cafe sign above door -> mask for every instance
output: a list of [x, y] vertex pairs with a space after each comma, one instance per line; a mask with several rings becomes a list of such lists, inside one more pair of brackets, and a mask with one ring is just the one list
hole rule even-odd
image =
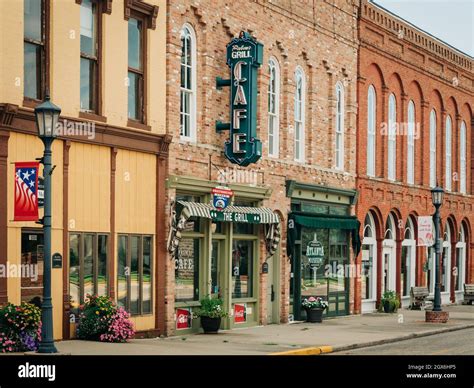
[[225, 155], [228, 160], [241, 166], [247, 166], [258, 161], [262, 153], [262, 143], [257, 137], [256, 129], [257, 121], [257, 82], [258, 70], [263, 60], [263, 45], [246, 32], [241, 32], [238, 38], [234, 38], [227, 46], [227, 64], [230, 68], [231, 76], [230, 80], [217, 79], [217, 87], [229, 86], [231, 90], [230, 95], [230, 123], [217, 122], [216, 127], [217, 131], [230, 130], [229, 138], [225, 143]]

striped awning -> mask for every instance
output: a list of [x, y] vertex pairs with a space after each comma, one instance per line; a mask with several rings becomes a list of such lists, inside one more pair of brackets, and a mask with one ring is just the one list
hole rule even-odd
[[230, 222], [252, 223], [257, 224], [276, 224], [280, 222], [279, 216], [270, 209], [271, 208], [259, 207], [229, 206], [221, 211], [216, 210], [213, 206], [209, 204], [183, 201], [178, 201], [178, 206], [182, 208], [181, 215], [187, 219], [191, 217], [199, 217], [211, 219], [215, 221]]

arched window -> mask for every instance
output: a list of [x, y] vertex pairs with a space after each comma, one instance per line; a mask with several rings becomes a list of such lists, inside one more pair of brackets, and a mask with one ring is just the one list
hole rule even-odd
[[369, 211], [366, 216], [365, 218], [364, 225], [364, 229], [363, 236], [369, 238], [375, 238], [375, 228], [373, 218]]
[[408, 116], [407, 151], [407, 184], [414, 184], [414, 172], [415, 150], [415, 106], [412, 100], [410, 100], [408, 106]]
[[180, 83], [181, 87], [180, 98], [180, 134], [181, 138], [192, 141], [196, 141], [196, 40], [194, 30], [189, 24], [185, 24], [181, 31], [181, 79]]
[[462, 121], [460, 131], [460, 192], [464, 194], [466, 193], [466, 177], [467, 173], [466, 154], [466, 125], [464, 121]]
[[362, 254], [362, 265], [363, 271], [361, 271], [361, 290], [362, 308], [362, 312], [373, 312], [375, 309], [375, 303], [377, 283], [376, 284], [377, 276], [376, 278], [377, 268], [377, 248], [376, 229], [373, 215], [370, 210], [365, 217], [364, 226], [362, 246], [361, 248]]
[[335, 165], [336, 169], [344, 170], [344, 119], [345, 111], [344, 107], [345, 103], [344, 98], [344, 89], [342, 83], [338, 82], [336, 85], [336, 123], [335, 146]]
[[367, 130], [367, 176], [375, 176], [376, 145], [376, 95], [375, 88], [370, 84], [368, 91], [368, 97]]
[[279, 157], [279, 100], [280, 78], [280, 73], [278, 63], [274, 58], [270, 58], [269, 63], [269, 73], [268, 102], [268, 150], [269, 156], [275, 157]]
[[437, 119], [435, 110], [433, 109], [430, 114], [430, 187], [435, 187], [437, 182], [436, 181], [436, 166], [437, 152], [436, 147], [437, 123]]
[[396, 100], [394, 94], [390, 94], [389, 98], [388, 115], [389, 120], [388, 121], [388, 180], [396, 180], [396, 131], [397, 121], [396, 104]]
[[[407, 297], [409, 296], [411, 287], [415, 285], [416, 248], [415, 233], [414, 223], [412, 217], [409, 216], [406, 223], [404, 234], [404, 240], [402, 241], [401, 260], [401, 276], [400, 276], [402, 296]], [[406, 303], [406, 301], [402, 299], [402, 305]]]
[[294, 122], [295, 125], [294, 130], [294, 154], [295, 160], [300, 162], [304, 162], [305, 158], [305, 111], [305, 76], [303, 71], [299, 66], [295, 73], [295, 83], [296, 87], [295, 92], [295, 96], [294, 105], [295, 103]]
[[386, 224], [385, 227], [385, 233], [384, 238], [387, 240], [394, 240], [396, 236], [395, 233], [395, 223], [393, 215], [390, 213], [387, 218]]
[[452, 187], [452, 124], [451, 117], [448, 115], [446, 119], [445, 147], [445, 186], [446, 190], [451, 191]]

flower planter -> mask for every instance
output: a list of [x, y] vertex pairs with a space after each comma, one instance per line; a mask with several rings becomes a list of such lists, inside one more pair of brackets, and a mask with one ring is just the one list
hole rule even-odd
[[311, 309], [306, 309], [307, 321], [307, 322], [312, 323], [321, 323], [322, 321], [322, 316], [324, 309], [320, 308], [315, 308]]
[[384, 301], [383, 306], [384, 312], [387, 313], [393, 313], [397, 311], [397, 309], [394, 303], [392, 303], [389, 301]]
[[205, 316], [200, 316], [201, 322], [201, 326], [206, 334], [217, 334], [220, 327], [221, 321], [221, 317], [215, 318], [213, 318]]

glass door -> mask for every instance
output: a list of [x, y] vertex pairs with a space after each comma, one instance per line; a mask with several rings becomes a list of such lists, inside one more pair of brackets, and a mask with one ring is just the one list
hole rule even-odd
[[220, 284], [221, 284], [220, 277], [220, 267], [219, 263], [220, 259], [222, 242], [218, 240], [214, 240], [212, 241], [211, 264], [210, 262], [211, 270], [211, 294], [220, 297], [222, 297], [221, 289]]
[[383, 251], [382, 272], [382, 297], [384, 292], [395, 289], [392, 286], [392, 276], [394, 275], [391, 270], [392, 264], [392, 247], [384, 247]]
[[349, 285], [346, 271], [349, 260], [349, 241], [347, 231], [336, 229], [322, 229], [302, 228], [299, 253], [295, 256], [293, 292], [295, 304], [294, 308], [295, 320], [305, 319], [305, 310], [301, 308], [301, 301], [311, 296], [320, 297], [328, 302], [328, 309], [324, 312], [329, 316], [348, 315]]
[[335, 316], [346, 315], [348, 312], [348, 285], [346, 273], [349, 255], [348, 237], [346, 231], [335, 229], [329, 229], [329, 256], [330, 272], [331, 276], [328, 277], [328, 292], [329, 304], [327, 312], [327, 316]]

